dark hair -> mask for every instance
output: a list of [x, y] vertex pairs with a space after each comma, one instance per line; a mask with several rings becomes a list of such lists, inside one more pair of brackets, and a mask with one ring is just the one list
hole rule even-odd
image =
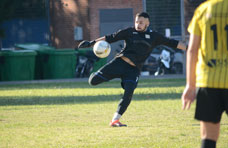
[[140, 12], [142, 13], [138, 13], [137, 12], [136, 17], [142, 17], [150, 19], [150, 18], [149, 14], [145, 12]]

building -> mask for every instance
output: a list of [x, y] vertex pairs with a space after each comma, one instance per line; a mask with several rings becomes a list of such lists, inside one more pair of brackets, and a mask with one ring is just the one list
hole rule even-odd
[[[52, 0], [21, 0], [14, 13], [13, 19], [6, 21], [3, 25], [3, 27], [6, 31], [6, 38], [2, 39], [2, 46], [5, 48], [14, 46], [17, 43], [31, 43], [48, 44], [57, 48], [75, 48], [82, 39], [91, 40], [118, 30], [134, 24], [134, 17], [137, 12], [146, 11], [151, 15], [151, 28], [165, 35], [167, 28], [170, 33], [171, 37], [177, 39], [186, 41], [188, 34], [186, 29], [196, 7], [205, 0], [126, 0]], [[112, 45], [113, 52], [120, 49], [122, 43], [119, 42]]]
[[[134, 21], [134, 15], [138, 12], [143, 11], [143, 0], [111, 0], [107, 1], [103, 0], [64, 0], [58, 1], [54, 0], [50, 0], [50, 27], [51, 41], [52, 45], [58, 48], [75, 47], [80, 41], [85, 39], [90, 40], [95, 39], [106, 34], [108, 34], [128, 26], [132, 26]], [[116, 45], [112, 45], [113, 47], [118, 46], [117, 42]]]

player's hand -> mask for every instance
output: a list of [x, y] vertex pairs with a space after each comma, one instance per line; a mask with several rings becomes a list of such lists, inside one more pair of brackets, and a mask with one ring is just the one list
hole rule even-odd
[[194, 101], [196, 97], [196, 88], [194, 87], [189, 87], [187, 85], [182, 95], [182, 108], [183, 110], [188, 109], [189, 109], [191, 105]]
[[91, 41], [85, 40], [81, 42], [80, 42], [78, 46], [78, 48], [87, 48], [92, 46], [97, 42], [95, 40]]

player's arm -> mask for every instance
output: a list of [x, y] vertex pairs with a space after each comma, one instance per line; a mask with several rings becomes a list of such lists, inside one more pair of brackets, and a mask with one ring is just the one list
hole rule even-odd
[[130, 28], [125, 28], [127, 29], [120, 30], [112, 34], [108, 35], [105, 36], [105, 40], [109, 43], [112, 43], [120, 40], [124, 40], [128, 38], [130, 33], [131, 33], [132, 29], [133, 28], [128, 27]]
[[164, 45], [172, 48], [176, 48], [184, 50], [187, 50], [187, 45], [180, 41], [176, 41], [178, 40], [168, 38], [158, 33], [156, 33], [156, 37], [157, 41], [156, 39], [158, 45]]
[[101, 37], [95, 40], [95, 42], [101, 41], [104, 40], [105, 42], [105, 36]]
[[130, 28], [128, 28], [126, 29], [120, 30], [112, 34], [104, 36], [95, 40], [96, 42], [99, 41], [103, 40], [109, 42], [107, 43], [112, 43], [117, 41], [126, 39], [126, 37], [128, 37], [130, 30]]
[[187, 86], [190, 87], [195, 88], [196, 78], [196, 64], [198, 60], [198, 51], [200, 44], [201, 37], [193, 34], [191, 34], [190, 37], [190, 42], [189, 47], [187, 53], [187, 66], [186, 64], [187, 68]]
[[187, 50], [187, 45], [184, 43], [180, 41], [179, 40], [177, 47], [178, 49]]
[[184, 92], [182, 96], [182, 108], [185, 109], [187, 108], [188, 109], [190, 108], [191, 104], [195, 99], [196, 95], [196, 64], [198, 60], [198, 50], [200, 45], [201, 37], [197, 35], [191, 34], [190, 37], [189, 46], [187, 52], [187, 61], [186, 65], [187, 75], [186, 86]]
[[127, 28], [127, 29], [120, 30], [112, 34], [101, 37], [95, 40], [89, 41], [85, 40], [81, 42], [78, 46], [78, 48], [87, 48], [92, 46], [98, 41], [104, 40], [110, 43], [115, 42], [119, 40], [123, 40], [128, 36], [130, 29], [131, 28]]
[[83, 40], [83, 41], [79, 43], [78, 48], [87, 48], [92, 46], [97, 42], [103, 40], [105, 40], [105, 36], [104, 36], [102, 37], [101, 37], [95, 40], [90, 41], [86, 40]]

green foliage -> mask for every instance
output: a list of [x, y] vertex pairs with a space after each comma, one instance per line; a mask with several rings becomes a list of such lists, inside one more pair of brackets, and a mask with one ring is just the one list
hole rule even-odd
[[15, 18], [40, 18], [40, 17], [42, 18], [46, 16], [46, 8], [45, 1], [47, 0], [17, 0], [20, 1], [16, 6], [16, 8], [15, 12], [13, 16]]
[[1, 28], [1, 24], [5, 21], [11, 18], [14, 12], [15, 8], [17, 5], [19, 1], [17, 0], [1, 0], [0, 3], [0, 38], [2, 38], [6, 35], [4, 33], [4, 29]]
[[[116, 108], [123, 92], [119, 81], [113, 81], [93, 87], [89, 86], [87, 82], [49, 83], [26, 84], [4, 85], [0, 85], [0, 131], [1, 147], [15, 147], [19, 148], [40, 147], [59, 147], [96, 148], [112, 148], [116, 147], [121, 148], [193, 148], [200, 147], [200, 143], [199, 122], [193, 119], [194, 113], [195, 103], [189, 111], [182, 111], [180, 98], [185, 84], [185, 79], [169, 79], [159, 80], [146, 79], [140, 81], [134, 95], [131, 104], [121, 120], [122, 122], [127, 124], [128, 128], [110, 128], [108, 125]], [[217, 146], [223, 148], [227, 147], [228, 143], [228, 120], [227, 116], [223, 116], [221, 124], [221, 134]]]

